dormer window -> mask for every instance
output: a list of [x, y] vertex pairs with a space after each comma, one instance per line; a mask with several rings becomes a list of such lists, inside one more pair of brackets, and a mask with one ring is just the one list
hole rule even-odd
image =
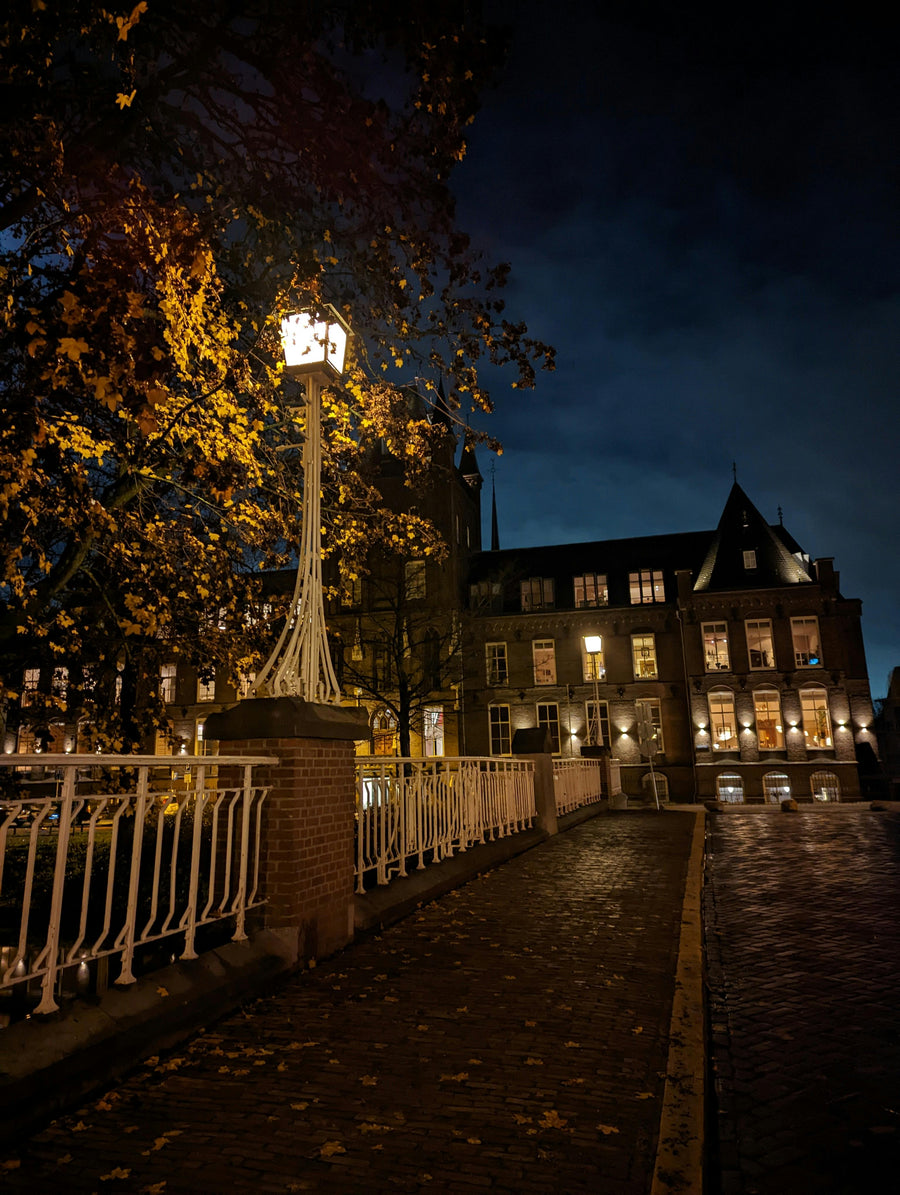
[[523, 612], [554, 608], [555, 602], [555, 590], [553, 578], [534, 577], [521, 582], [521, 608]]
[[743, 551], [743, 563], [744, 569], [748, 571], [757, 569], [756, 551], [752, 549]]

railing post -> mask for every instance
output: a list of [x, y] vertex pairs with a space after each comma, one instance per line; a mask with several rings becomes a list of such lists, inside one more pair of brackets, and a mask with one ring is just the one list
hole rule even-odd
[[51, 907], [47, 941], [43, 953], [46, 969], [42, 983], [42, 997], [35, 1011], [38, 1014], [47, 1014], [59, 1009], [53, 994], [59, 962], [59, 941], [62, 906], [75, 788], [74, 784], [75, 770], [69, 766], [65, 771], [59, 821]]
[[147, 802], [149, 767], [140, 766], [135, 807], [128, 899], [125, 926], [115, 946], [122, 946], [122, 960], [120, 973], [115, 983], [123, 985], [135, 982], [132, 966], [134, 953], [135, 935], [144, 824]]
[[270, 789], [263, 811], [259, 885], [265, 902], [265, 927], [280, 933], [297, 962], [323, 957], [345, 946], [353, 935], [354, 833], [356, 803], [355, 741], [368, 737], [368, 727], [357, 711], [307, 702], [293, 697], [251, 699], [206, 720], [206, 739], [218, 740], [227, 754], [277, 756], [278, 764], [260, 768], [257, 783]]

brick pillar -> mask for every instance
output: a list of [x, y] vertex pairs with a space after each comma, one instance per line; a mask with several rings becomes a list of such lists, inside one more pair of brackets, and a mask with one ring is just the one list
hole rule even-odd
[[550, 836], [558, 834], [558, 824], [552, 755], [543, 753], [517, 753], [515, 758], [534, 762], [534, 787], [536, 811], [535, 826]]
[[263, 924], [283, 937], [299, 963], [326, 956], [348, 944], [353, 933], [355, 811], [355, 740], [367, 736], [368, 728], [360, 724], [356, 711], [317, 706], [291, 698], [251, 700], [206, 720], [207, 739], [219, 739], [221, 754], [277, 757], [278, 763], [254, 768], [254, 783], [271, 788], [263, 806], [259, 888], [265, 900]]

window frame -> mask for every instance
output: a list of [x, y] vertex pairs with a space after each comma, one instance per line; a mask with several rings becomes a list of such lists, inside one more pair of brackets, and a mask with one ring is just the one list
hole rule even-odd
[[[608, 605], [608, 579], [607, 574], [591, 573], [573, 575], [573, 582], [574, 604], [576, 609], [591, 608], [596, 608]], [[579, 589], [582, 595], [579, 599]]]
[[[536, 702], [536, 716], [538, 728], [547, 728], [550, 732], [552, 753], [556, 755], [561, 754], [561, 743], [559, 709], [559, 702], [554, 701], [550, 702]], [[550, 716], [542, 716], [541, 710], [555, 712]]]
[[769, 804], [778, 804], [784, 800], [792, 799], [792, 789], [789, 776], [786, 772], [778, 771], [771, 771], [763, 774], [762, 781], [764, 803]]
[[555, 608], [555, 579], [551, 577], [534, 576], [520, 581], [520, 599], [522, 612], [526, 613]]
[[[830, 751], [834, 750], [834, 735], [827, 690], [820, 686], [810, 686], [800, 689], [798, 694], [801, 711], [801, 730], [807, 750], [821, 750]], [[827, 732], [824, 736], [826, 740], [825, 744], [815, 741], [822, 736], [820, 732], [822, 723], [819, 715], [824, 715], [824, 725]], [[808, 726], [808, 713], [815, 724], [815, 732], [811, 735]], [[809, 709], [809, 698], [814, 698], [816, 703], [812, 710]]]
[[[534, 687], [542, 687], [553, 686], [557, 684], [557, 677], [555, 643], [555, 639], [533, 639], [532, 644], [532, 656], [534, 683]], [[539, 665], [538, 652], [546, 652], [549, 662], [543, 665]], [[542, 668], [546, 669], [547, 679], [541, 679], [538, 671]]]
[[636, 727], [640, 720], [639, 707], [643, 707], [647, 712], [656, 732], [656, 754], [665, 754], [665, 743], [662, 724], [661, 709], [661, 702], [659, 698], [653, 697], [643, 697], [635, 699], [635, 719]]
[[658, 604], [666, 602], [663, 570], [659, 569], [646, 568], [629, 572], [629, 592], [631, 605]]
[[[506, 641], [487, 641], [485, 645], [485, 666], [486, 684], [490, 687], [506, 687], [509, 683], [508, 648]], [[494, 653], [496, 658], [492, 659], [491, 649], [502, 649], [502, 679], [499, 668], [495, 669], [500, 659], [500, 653]]]
[[404, 593], [406, 601], [424, 600], [427, 596], [426, 565], [425, 560], [406, 560], [404, 564]]
[[[595, 653], [586, 651], [583, 635], [581, 639], [582, 661], [582, 676], [584, 682], [590, 683], [595, 680], [603, 682], [606, 678], [605, 655], [603, 650]], [[594, 671], [596, 665], [596, 677]]]
[[599, 714], [599, 725], [600, 743], [595, 742], [592, 733], [592, 727], [595, 720], [592, 714], [595, 703], [594, 698], [590, 698], [585, 701], [585, 745], [611, 747], [609, 713], [609, 702], [604, 699], [598, 699], [596, 703]]
[[[820, 632], [818, 622], [818, 617], [814, 615], [792, 616], [790, 620], [791, 628], [792, 645], [794, 656], [794, 665], [796, 669], [818, 668], [823, 667]], [[812, 624], [815, 629], [815, 635], [814, 646], [816, 651], [811, 650], [803, 651], [798, 647], [798, 632], [804, 624]], [[800, 658], [804, 656], [808, 657], [805, 662]]]
[[[718, 801], [730, 804], [745, 804], [744, 791], [744, 779], [742, 775], [736, 772], [718, 772], [715, 779], [716, 797]], [[740, 793], [737, 799], [730, 795], [723, 795], [722, 789], [726, 787], [733, 792]]]
[[422, 735], [423, 755], [427, 758], [435, 758], [444, 756], [445, 731], [444, 710], [443, 705], [428, 705], [423, 708], [423, 724]]
[[[502, 756], [511, 754], [511, 744], [512, 736], [510, 710], [510, 705], [502, 703], [492, 703], [488, 706], [489, 752], [491, 756]], [[499, 742], [500, 749], [496, 749]], [[502, 748], [505, 741], [505, 749]]]
[[[635, 632], [631, 634], [633, 673], [635, 680], [655, 680], [659, 678], [659, 670], [655, 639], [655, 632]], [[647, 660], [652, 662], [652, 671], [642, 671], [639, 665], [639, 659]], [[639, 641], [649, 641], [650, 646], [648, 655], [646, 645], [642, 643], [639, 648]], [[645, 653], [639, 658], [639, 651]]]
[[[836, 773], [826, 770], [820, 770], [813, 773], [810, 777], [810, 788], [813, 801], [818, 802], [840, 803], [840, 795], [841, 791], [840, 780]], [[817, 787], [823, 790], [827, 787], [834, 795], [817, 796]]]
[[[760, 619], [745, 619], [744, 623], [748, 654], [748, 663], [750, 671], [770, 671], [776, 669], [776, 663], [773, 626], [771, 617]], [[756, 630], [761, 644], [766, 634], [758, 629], [767, 628], [768, 649], [771, 655], [771, 663], [762, 663], [754, 664], [753, 659], [755, 651], [761, 658], [765, 653], [761, 645], [754, 647], [751, 641], [751, 626]]]
[[[784, 724], [781, 703], [781, 695], [777, 689], [757, 689], [752, 692], [754, 707], [754, 720], [756, 732], [758, 751], [783, 751], [785, 747]], [[774, 745], [764, 744], [761, 727], [774, 724], [774, 733], [777, 741]], [[767, 707], [775, 705], [774, 723], [760, 717], [760, 706], [763, 702]], [[768, 708], [765, 714], [770, 715]]]
[[[721, 671], [731, 671], [730, 650], [727, 620], [714, 620], [701, 623], [701, 640], [703, 651], [705, 672], [714, 674]], [[707, 640], [711, 638], [712, 654]], [[720, 657], [724, 650], [724, 663]]]
[[[709, 715], [709, 733], [713, 750], [736, 751], [740, 750], [738, 725], [735, 704], [735, 695], [731, 689], [712, 689], [707, 694], [707, 707]], [[719, 734], [716, 729], [717, 713], [719, 717], [722, 731], [729, 729], [731, 734]], [[730, 709], [730, 717], [726, 718], [723, 706], [726, 701]], [[714, 711], [714, 700], [718, 708]]]
[[176, 700], [177, 684], [177, 663], [160, 664], [159, 673], [159, 698], [165, 704], [174, 704]]

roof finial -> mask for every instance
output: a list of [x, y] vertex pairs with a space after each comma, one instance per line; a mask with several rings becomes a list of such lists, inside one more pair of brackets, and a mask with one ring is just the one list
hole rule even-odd
[[495, 485], [495, 463], [492, 459], [491, 464], [492, 498], [491, 535], [491, 551], [499, 551], [499, 535]]
[[779, 522], [779, 526], [783, 526], [783, 511], [781, 506], [779, 503], [777, 510]]
[[733, 478], [735, 485], [737, 482], [737, 477], [736, 462], [733, 460], [732, 464]]

